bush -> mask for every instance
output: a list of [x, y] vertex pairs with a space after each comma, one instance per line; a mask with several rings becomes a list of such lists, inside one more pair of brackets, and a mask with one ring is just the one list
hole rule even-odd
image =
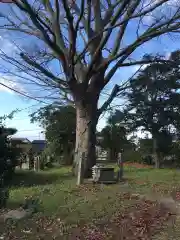
[[49, 168], [53, 168], [53, 163], [51, 162], [47, 162], [45, 165], [45, 167]]
[[[15, 167], [17, 163], [17, 158], [19, 153], [16, 149], [11, 146], [9, 141], [7, 138], [8, 133], [5, 132], [10, 129], [7, 129], [0, 127], [0, 171], [0, 208], [5, 207], [9, 195], [9, 191], [8, 190], [12, 180], [13, 174], [14, 176]], [[9, 133], [10, 135], [11, 133], [11, 132]]]
[[143, 161], [141, 153], [138, 151], [133, 150], [130, 150], [123, 152], [122, 157], [124, 162], [133, 162], [142, 163]]
[[14, 167], [11, 161], [10, 160], [6, 160], [1, 158], [0, 161], [0, 208], [6, 207], [6, 203], [8, 199], [9, 195], [9, 187], [11, 183], [12, 178], [14, 173]]
[[143, 163], [149, 165], [154, 165], [153, 159], [152, 156], [148, 155], [144, 157], [143, 158]]
[[26, 197], [25, 200], [24, 205], [23, 203], [22, 207], [24, 210], [28, 210], [32, 212], [33, 213], [37, 213], [39, 209], [40, 205], [40, 201], [39, 198], [31, 197]]
[[0, 188], [0, 209], [3, 208], [7, 207], [6, 206], [7, 201], [9, 197], [9, 189], [4, 187], [5, 188]]

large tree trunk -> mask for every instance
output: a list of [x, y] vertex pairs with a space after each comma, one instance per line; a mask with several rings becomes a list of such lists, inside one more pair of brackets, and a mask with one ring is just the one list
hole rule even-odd
[[85, 154], [85, 159], [84, 159], [82, 164], [83, 170], [82, 169], [83, 174], [82, 178], [86, 178], [91, 177], [92, 170], [91, 169], [96, 163], [96, 127], [98, 118], [97, 115], [97, 104], [91, 102], [91, 106], [85, 107], [81, 104], [77, 104], [76, 107], [76, 116], [77, 120], [76, 127], [76, 145], [75, 149], [74, 168], [74, 172], [77, 177], [78, 171], [78, 165], [83, 154], [84, 156]]
[[69, 143], [68, 143], [63, 146], [63, 150], [64, 164], [66, 165], [70, 165], [68, 166], [72, 165], [73, 161], [72, 157], [72, 153], [73, 149], [72, 151], [72, 145], [71, 147]]
[[160, 166], [159, 158], [157, 150], [157, 141], [156, 137], [153, 137], [153, 156], [155, 164], [155, 168], [157, 168], [157, 170]]

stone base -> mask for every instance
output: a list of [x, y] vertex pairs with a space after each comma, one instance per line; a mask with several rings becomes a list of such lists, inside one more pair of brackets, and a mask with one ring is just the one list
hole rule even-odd
[[9, 220], [15, 220], [17, 221], [31, 216], [32, 215], [32, 211], [28, 210], [21, 209], [17, 209], [15, 210], [11, 210], [7, 212], [2, 215], [1, 216], [1, 217], [5, 222]]

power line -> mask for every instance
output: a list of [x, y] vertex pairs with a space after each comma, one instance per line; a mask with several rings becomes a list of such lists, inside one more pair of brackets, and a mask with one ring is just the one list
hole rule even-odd
[[[28, 110], [36, 106], [39, 106], [40, 103], [36, 104], [34, 104], [30, 106], [25, 108], [19, 109], [16, 110], [16, 114], [18, 114], [23, 111]], [[13, 117], [12, 119], [8, 119], [8, 123], [10, 120], [11, 122], [16, 121], [30, 120], [30, 119], [29, 115], [24, 117], [19, 118], [15, 118]], [[24, 115], [30, 114], [26, 112], [26, 114]]]
[[26, 132], [39, 131], [44, 131], [41, 129], [26, 129], [28, 130], [24, 129], [26, 130], [18, 130], [17, 134], [19, 132]]
[[39, 102], [38, 104], [34, 104], [28, 107], [17, 110], [20, 112], [20, 111], [29, 110], [29, 109], [39, 105]]
[[8, 121], [20, 121], [29, 120], [31, 119], [27, 117], [25, 118], [16, 118], [8, 119]]
[[36, 135], [34, 136], [30, 136], [26, 137], [22, 136], [18, 136], [15, 138], [26, 138], [31, 141], [36, 140], [45, 140], [45, 137], [43, 136]]
[[45, 102], [41, 100], [40, 100], [28, 95], [17, 90], [2, 83], [0, 83], [0, 85], [1, 85], [6, 88], [19, 94], [32, 100], [34, 100], [44, 104], [49, 104]]

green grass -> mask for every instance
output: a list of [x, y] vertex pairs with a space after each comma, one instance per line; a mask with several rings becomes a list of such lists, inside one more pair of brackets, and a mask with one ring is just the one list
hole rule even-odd
[[150, 192], [148, 193], [157, 192], [163, 195], [169, 195], [175, 189], [180, 189], [179, 185], [180, 179], [180, 170], [172, 169], [127, 169], [127, 177], [131, 179], [132, 179], [132, 181], [131, 185], [136, 190], [134, 191]]
[[41, 204], [41, 211], [43, 211], [43, 214], [50, 216], [59, 214], [66, 219], [68, 223], [73, 221], [77, 222], [77, 215], [80, 216], [79, 219], [84, 220], [89, 220], [96, 217], [98, 211], [100, 216], [106, 214], [108, 205], [113, 205], [109, 210], [110, 214], [116, 210], [117, 205], [115, 196], [120, 192], [120, 185], [100, 185], [93, 187], [93, 185], [87, 183], [80, 188], [76, 186], [76, 180], [71, 176], [70, 169], [66, 168], [61, 168], [57, 169], [50, 170], [46, 172], [35, 173], [26, 171], [22, 172], [18, 172], [15, 181], [22, 184], [15, 184], [10, 193], [9, 208], [20, 205], [24, 200], [25, 196], [30, 196], [39, 197]]
[[[174, 188], [179, 188], [180, 176], [180, 171], [176, 170], [170, 170], [138, 169], [132, 167], [125, 168], [125, 178], [127, 179], [127, 183], [123, 184], [124, 183], [109, 185], [98, 185], [94, 187], [91, 183], [86, 183], [80, 187], [76, 187], [76, 180], [72, 177], [70, 168], [65, 168], [53, 169], [37, 173], [26, 171], [18, 171], [14, 181], [14, 185], [11, 190], [8, 204], [8, 208], [17, 208], [24, 202], [24, 198], [28, 196], [38, 197], [40, 201], [39, 213], [35, 214], [32, 219], [29, 219], [20, 223], [14, 228], [12, 230], [12, 226], [7, 226], [5, 231], [9, 231], [16, 235], [21, 239], [33, 239], [33, 235], [28, 235], [24, 238], [22, 236], [22, 230], [28, 226], [32, 229], [34, 235], [44, 234], [44, 232], [41, 228], [41, 231], [37, 229], [37, 221], [42, 221], [42, 217], [46, 221], [53, 221], [59, 219], [63, 222], [63, 232], [69, 231], [66, 227], [86, 223], [90, 223], [99, 219], [107, 220], [117, 211], [132, 207], [139, 200], [131, 199], [126, 199], [120, 198], [120, 195], [125, 192], [145, 194], [151, 196], [170, 195]], [[46, 237], [42, 239], [52, 239], [52, 233], [46, 234]], [[2, 225], [1, 231], [4, 231], [4, 226]], [[59, 237], [58, 239], [67, 239], [65, 238]]]

